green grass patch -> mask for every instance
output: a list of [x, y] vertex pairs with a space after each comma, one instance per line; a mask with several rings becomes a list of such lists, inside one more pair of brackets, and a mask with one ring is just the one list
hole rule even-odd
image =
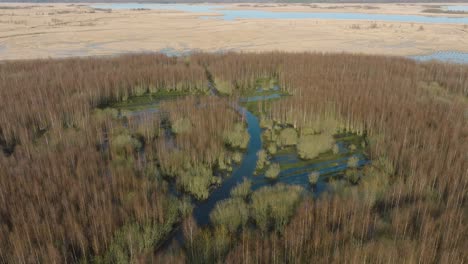
[[[296, 162], [280, 162], [280, 167], [281, 171], [296, 168], [300, 168], [307, 167], [313, 165], [317, 165], [324, 162], [336, 160], [349, 157], [355, 155], [361, 154], [365, 155], [365, 148], [363, 145], [364, 140], [363, 136], [351, 133], [343, 133], [332, 136], [336, 141], [341, 143], [349, 150], [344, 153], [340, 153], [335, 150], [330, 146], [327, 150], [317, 155], [315, 158], [307, 160], [298, 158]], [[297, 149], [294, 145], [289, 147], [278, 149], [277, 151], [273, 156], [293, 155], [297, 155]], [[337, 166], [334, 162], [318, 167], [314, 168], [314, 170], [318, 170], [330, 167]], [[356, 147], [354, 151], [350, 151], [348, 147], [354, 144]], [[304, 169], [303, 171], [299, 171], [296, 173], [303, 172], [308, 172], [310, 169]]]
[[111, 108], [115, 108], [123, 110], [134, 111], [147, 109], [149, 107], [153, 106], [160, 101], [176, 99], [178, 97], [185, 96], [193, 94], [197, 94], [190, 91], [183, 91], [173, 90], [175, 91], [167, 90], [161, 90], [155, 93], [149, 93], [139, 96], [133, 96], [128, 98], [127, 100], [113, 103], [110, 106]]

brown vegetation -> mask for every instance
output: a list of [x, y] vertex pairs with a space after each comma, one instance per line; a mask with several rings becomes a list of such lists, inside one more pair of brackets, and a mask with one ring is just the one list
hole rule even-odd
[[[294, 95], [274, 103], [267, 114], [273, 119], [293, 124], [299, 128], [311, 125], [317, 116], [339, 116], [344, 120], [343, 129], [366, 133], [371, 140], [371, 158], [387, 156], [390, 166], [376, 166], [369, 174], [381, 176], [389, 182], [379, 189], [374, 199], [364, 199], [367, 190], [361, 188], [345, 196], [325, 196], [317, 200], [303, 202], [295, 216], [282, 232], [264, 233], [244, 229], [227, 256], [227, 262], [243, 263], [250, 262], [278, 263], [293, 262], [389, 262], [462, 263], [467, 261], [467, 169], [468, 129], [466, 111], [466, 98], [468, 94], [468, 70], [466, 66], [429, 63], [419, 64], [408, 59], [342, 54], [289, 54], [285, 53], [245, 54], [223, 54], [194, 54], [188, 63], [184, 59], [155, 55], [124, 56], [112, 58], [100, 58], [6, 62], [0, 65], [0, 212], [0, 261], [9, 263], [26, 262], [76, 262], [109, 255], [109, 251], [131, 249], [127, 256], [130, 260], [152, 258], [153, 250], [167, 233], [167, 226], [175, 223], [182, 214], [182, 203], [169, 195], [166, 181], [160, 179], [152, 161], [165, 165], [165, 146], [158, 135], [160, 121], [149, 118], [148, 126], [133, 123], [128, 129], [115, 117], [115, 113], [94, 109], [114, 101], [121, 101], [132, 95], [164, 89], [205, 89], [207, 82], [205, 66], [216, 80], [228, 81], [235, 89], [246, 89], [261, 77], [276, 77], [282, 89]], [[190, 160], [213, 165], [222, 149], [222, 130], [232, 128], [237, 120], [227, 100], [218, 107], [217, 99], [209, 98], [197, 102], [195, 97], [166, 106], [171, 122], [191, 115], [191, 136], [181, 133], [175, 136], [176, 144]], [[452, 96], [442, 101], [420, 84], [436, 82]], [[147, 244], [131, 244], [129, 239], [143, 237], [156, 228], [159, 233]], [[212, 233], [219, 237], [228, 231], [215, 229]], [[378, 181], [361, 186], [382, 186]], [[207, 232], [204, 242], [214, 241]]]

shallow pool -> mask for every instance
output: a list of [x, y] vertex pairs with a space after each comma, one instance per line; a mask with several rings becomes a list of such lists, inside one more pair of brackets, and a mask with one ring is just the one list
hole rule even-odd
[[[322, 19], [345, 20], [361, 20], [378, 21], [401, 22], [430, 23], [440, 23], [445, 24], [449, 23], [464, 24], [468, 24], [468, 17], [454, 17], [434, 16], [412, 15], [380, 14], [352, 13], [322, 12], [276, 12], [256, 10], [230, 10], [226, 7], [222, 5], [201, 5], [179, 4], [149, 4], [127, 3], [114, 3], [110, 4], [96, 4], [91, 6], [96, 8], [120, 10], [125, 9], [147, 9], [170, 10], [199, 13], [218, 13], [223, 20], [248, 19]], [[209, 17], [201, 15], [204, 19]]]

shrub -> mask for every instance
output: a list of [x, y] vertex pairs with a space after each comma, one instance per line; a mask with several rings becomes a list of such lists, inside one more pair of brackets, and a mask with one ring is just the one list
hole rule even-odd
[[262, 134], [262, 138], [263, 140], [268, 142], [269, 141], [277, 141], [278, 136], [277, 135], [275, 132], [275, 130], [271, 129], [266, 129]]
[[218, 92], [224, 95], [231, 95], [233, 91], [233, 87], [232, 86], [229, 82], [216, 79], [215, 82], [216, 90], [217, 88]]
[[314, 186], [318, 181], [320, 174], [318, 171], [314, 171], [310, 173], [308, 177], [309, 179], [309, 183]]
[[214, 225], [220, 225], [226, 227], [231, 233], [235, 233], [240, 227], [245, 225], [248, 219], [249, 215], [247, 206], [242, 198], [233, 198], [218, 202], [213, 210], [210, 214], [210, 219]]
[[232, 160], [236, 163], [238, 164], [242, 161], [243, 155], [241, 152], [234, 152], [232, 156]]
[[186, 245], [188, 254], [188, 263], [220, 263], [220, 262], [228, 252], [231, 246], [232, 241], [231, 237], [232, 237], [226, 227], [222, 226], [217, 226], [213, 229], [203, 229], [199, 232], [195, 236], [194, 240]]
[[347, 164], [347, 166], [350, 168], [357, 168], [359, 164], [359, 158], [356, 156], [352, 156], [348, 159]]
[[108, 118], [116, 119], [118, 117], [118, 113], [117, 109], [111, 108], [105, 108], [103, 109], [96, 109], [92, 111], [93, 118], [97, 121], [103, 122], [104, 121]]
[[219, 155], [218, 160], [217, 158], [218, 164], [217, 163], [218, 167], [221, 170], [231, 171], [232, 169], [231, 164], [231, 160], [230, 156], [226, 155], [225, 152], [221, 152]]
[[327, 114], [323, 114], [312, 117], [307, 121], [307, 127], [303, 129], [306, 131], [301, 135], [313, 134], [317, 134], [319, 133], [332, 135], [336, 133], [338, 127], [343, 126], [343, 122], [334, 112], [334, 110], [327, 110], [328, 112]]
[[310, 127], [304, 127], [300, 129], [300, 135], [302, 136], [315, 134], [316, 132], [316, 130], [314, 128]]
[[265, 150], [263, 149], [261, 149], [261, 150], [257, 152], [257, 157], [256, 170], [262, 170], [264, 167], [267, 161], [267, 154]]
[[261, 78], [257, 79], [257, 85], [264, 90], [270, 90], [275, 88], [275, 86], [278, 82], [275, 78], [265, 77], [263, 78]]
[[181, 200], [179, 206], [179, 210], [181, 214], [182, 217], [186, 217], [191, 216], [194, 207], [190, 200], [187, 196], [184, 196]]
[[278, 178], [280, 171], [280, 165], [278, 163], [274, 163], [269, 166], [265, 173], [265, 177], [269, 179], [274, 180]]
[[115, 232], [104, 260], [105, 263], [131, 263], [136, 261], [136, 256], [150, 252], [167, 237], [172, 230], [174, 225], [178, 220], [179, 216], [177, 200], [172, 199], [162, 205], [166, 211], [165, 220], [162, 224], [157, 221], [152, 221], [143, 223], [133, 222], [125, 225]]
[[362, 175], [360, 179], [358, 188], [360, 189], [362, 198], [371, 204], [373, 204], [375, 201], [383, 196], [389, 184], [391, 174], [387, 174], [385, 169], [381, 167], [377, 160], [374, 166], [368, 166], [364, 168]]
[[233, 129], [229, 131], [225, 131], [224, 136], [224, 140], [227, 145], [233, 148], [235, 148], [246, 149], [249, 141], [250, 137], [243, 124], [241, 123], [236, 123]]
[[326, 134], [321, 134], [319, 135], [309, 135], [301, 137], [297, 146], [298, 154], [300, 158], [305, 159], [312, 159], [318, 156], [319, 154], [324, 152], [331, 148], [334, 142], [333, 137]]
[[187, 118], [183, 118], [176, 120], [172, 125], [172, 132], [176, 134], [185, 133], [190, 132], [190, 131], [192, 127], [191, 121]]
[[123, 132], [113, 137], [112, 137], [110, 146], [112, 153], [116, 156], [113, 158], [117, 158], [126, 159], [140, 149], [142, 146], [141, 142], [135, 138], [126, 131], [123, 131]]
[[233, 189], [231, 191], [231, 196], [234, 197], [238, 197], [243, 199], [247, 199], [251, 192], [251, 188], [252, 182], [246, 178], [244, 178], [243, 182], [239, 184]]
[[281, 131], [279, 135], [279, 142], [278, 142], [280, 146], [289, 146], [296, 145], [298, 137], [297, 132], [294, 128], [286, 128], [282, 130]]
[[192, 165], [181, 171], [178, 176], [178, 184], [187, 192], [193, 195], [196, 199], [203, 200], [208, 198], [209, 194], [209, 187], [213, 184], [218, 182], [217, 178], [213, 176], [212, 171], [210, 168], [204, 165]]
[[353, 184], [357, 184], [359, 181], [361, 177], [361, 171], [360, 173], [357, 169], [353, 168], [354, 169], [347, 169], [345, 173], [345, 176], [348, 181]]
[[268, 119], [264, 117], [260, 118], [260, 127], [264, 129], [272, 129], [273, 125], [273, 121], [270, 119]]
[[289, 222], [290, 218], [294, 215], [295, 209], [301, 199], [301, 195], [303, 190], [300, 186], [290, 186], [283, 184], [278, 184], [274, 186], [264, 187], [252, 193], [251, 215], [256, 224], [262, 231], [266, 232], [272, 227], [277, 231], [281, 231], [285, 225]]
[[338, 144], [333, 144], [332, 151], [334, 154], [339, 154], [340, 151], [339, 148]]
[[268, 144], [267, 150], [269, 154], [270, 153], [272, 155], [274, 155], [277, 151], [277, 145], [273, 143], [272, 143]]

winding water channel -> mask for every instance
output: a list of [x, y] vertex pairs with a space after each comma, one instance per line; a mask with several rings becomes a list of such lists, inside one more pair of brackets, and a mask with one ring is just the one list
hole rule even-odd
[[[295, 151], [284, 152], [275, 154], [271, 158], [271, 162], [277, 163], [286, 166], [280, 173], [278, 179], [274, 181], [266, 179], [263, 174], [255, 175], [255, 172], [258, 158], [257, 154], [262, 148], [262, 135], [263, 129], [260, 127], [259, 118], [245, 108], [240, 105], [243, 103], [254, 102], [274, 99], [278, 99], [282, 96], [278, 90], [278, 93], [267, 95], [258, 95], [239, 99], [239, 103], [232, 106], [240, 114], [244, 116], [247, 124], [247, 129], [250, 139], [241, 161], [239, 165], [235, 165], [231, 174], [223, 180], [221, 184], [211, 192], [207, 200], [201, 201], [194, 200], [193, 216], [199, 226], [206, 226], [210, 224], [210, 214], [219, 201], [230, 198], [231, 190], [246, 178], [252, 181], [252, 192], [262, 187], [279, 183], [302, 186], [316, 196], [327, 190], [328, 183], [327, 182], [329, 178], [342, 174], [348, 167], [348, 160], [350, 156], [356, 156], [359, 160], [358, 167], [365, 166], [370, 162], [366, 156], [361, 153], [351, 153], [349, 150], [349, 143], [341, 142], [339, 138], [335, 141], [339, 149], [339, 156], [333, 159], [327, 159], [317, 162], [307, 163], [300, 159]], [[124, 113], [135, 118], [148, 114], [159, 114], [158, 103], [148, 105], [144, 110], [131, 111]], [[166, 247], [170, 245], [174, 239], [183, 244], [183, 235], [182, 228], [178, 227], [172, 234], [162, 247]], [[311, 171], [319, 172], [321, 176], [314, 188], [310, 187], [308, 176]], [[172, 191], [179, 195], [173, 186]]]
[[207, 200], [198, 203], [195, 207], [193, 215], [199, 225], [202, 226], [209, 224], [209, 215], [217, 202], [229, 198], [231, 189], [235, 187], [239, 183], [243, 181], [244, 177], [251, 178], [254, 174], [256, 168], [257, 158], [257, 152], [262, 148], [261, 131], [258, 118], [246, 109], [240, 107], [239, 111], [245, 115], [248, 127], [247, 129], [250, 136], [250, 138], [247, 149], [239, 166], [235, 167], [234, 168], [231, 176], [224, 180], [221, 186], [217, 188], [212, 192]]

